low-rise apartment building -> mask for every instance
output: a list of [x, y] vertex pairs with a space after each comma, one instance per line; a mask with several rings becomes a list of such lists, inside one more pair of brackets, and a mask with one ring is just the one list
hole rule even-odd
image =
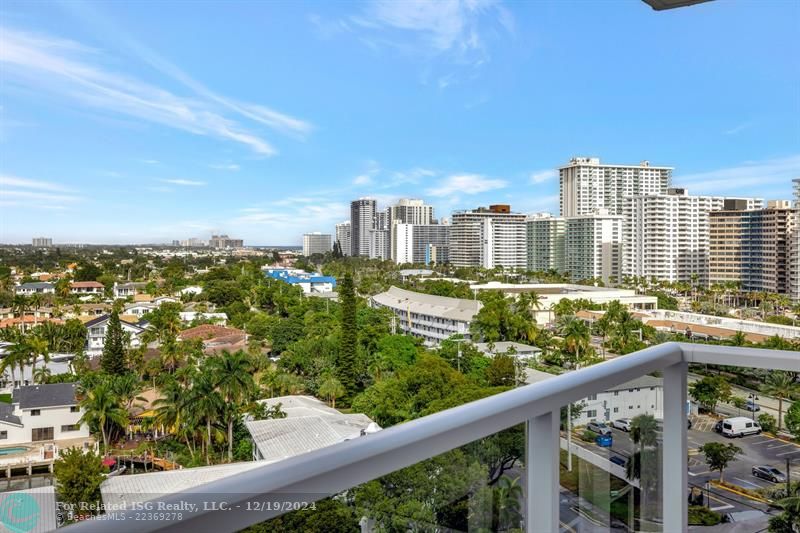
[[398, 331], [422, 338], [427, 345], [436, 346], [443, 340], [457, 334], [470, 339], [470, 323], [483, 305], [480, 301], [437, 296], [407, 290], [392, 286], [387, 291], [372, 296], [370, 300], [371, 305], [376, 308], [387, 308], [395, 314], [394, 326]]

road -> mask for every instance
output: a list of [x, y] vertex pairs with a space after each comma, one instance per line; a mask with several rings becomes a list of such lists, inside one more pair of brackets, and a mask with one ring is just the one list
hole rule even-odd
[[[756, 419], [759, 414], [763, 413], [767, 413], [773, 416], [777, 420], [779, 403], [777, 399], [740, 386], [731, 384], [733, 395], [745, 399], [752, 394], [758, 397], [757, 404], [762, 410], [752, 413], [744, 409], [739, 409], [732, 405], [728, 404], [722, 404], [718, 406], [717, 410], [722, 414], [730, 416], [747, 416]], [[690, 373], [687, 379], [689, 384], [702, 379], [702, 376]], [[783, 416], [793, 403], [789, 401], [783, 401]]]

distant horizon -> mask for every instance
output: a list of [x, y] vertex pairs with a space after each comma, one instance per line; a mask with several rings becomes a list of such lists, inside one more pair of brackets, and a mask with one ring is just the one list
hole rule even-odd
[[436, 2], [259, 2], [230, 5], [212, 2], [109, 3], [7, 0], [0, 14], [0, 240], [24, 244], [35, 234], [78, 243], [142, 243], [223, 232], [247, 242], [300, 242], [305, 232], [334, 233], [334, 225], [349, 218], [349, 200], [372, 195], [384, 207], [403, 197], [419, 198], [434, 206], [436, 219], [491, 203], [509, 203], [519, 213], [558, 212], [558, 169], [575, 156], [598, 157], [606, 164], [650, 164], [674, 167], [673, 184], [695, 194], [792, 199], [791, 179], [800, 175], [800, 40], [795, 38], [800, 2], [709, 2], [659, 13], [643, 2], [506, 2], [495, 0]]

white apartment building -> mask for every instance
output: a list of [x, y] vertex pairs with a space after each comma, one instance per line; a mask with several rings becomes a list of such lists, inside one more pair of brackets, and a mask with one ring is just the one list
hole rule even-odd
[[416, 264], [447, 263], [449, 259], [450, 225], [442, 224], [407, 224], [397, 223], [392, 225], [392, 236], [391, 240], [392, 252], [392, 259], [398, 264], [412, 263]]
[[52, 238], [42, 237], [37, 237], [32, 239], [32, 246], [36, 248], [41, 247], [52, 247], [53, 242]]
[[599, 158], [587, 157], [573, 157], [567, 165], [559, 169], [560, 187], [560, 208], [562, 216], [590, 215], [600, 209], [607, 209], [609, 214], [622, 215], [622, 200], [624, 196], [647, 195], [664, 193], [670, 185], [673, 167], [652, 167], [648, 161], [643, 161], [638, 165], [623, 165], [601, 164]]
[[316, 254], [321, 254], [323, 255], [331, 251], [332, 247], [332, 239], [330, 234], [325, 234], [318, 232], [311, 233], [307, 233], [303, 235], [303, 255], [307, 257]]
[[391, 225], [397, 223], [421, 225], [431, 224], [435, 223], [434, 210], [433, 206], [427, 205], [421, 199], [410, 199], [407, 198], [398, 200], [398, 203], [388, 208], [389, 224]]
[[350, 256], [352, 251], [351, 248], [351, 225], [349, 221], [345, 221], [335, 225], [335, 240], [339, 245], [342, 255], [346, 256]]
[[794, 229], [790, 235], [790, 241], [789, 252], [790, 256], [789, 265], [789, 295], [795, 301], [800, 301], [800, 178], [793, 179], [794, 199]]
[[375, 199], [369, 198], [360, 198], [351, 202], [351, 217], [350, 221], [351, 233], [351, 251], [350, 255], [369, 257], [370, 253], [370, 231], [375, 229], [375, 218], [377, 210], [377, 203]]
[[395, 314], [395, 324], [399, 331], [404, 333], [422, 338], [427, 345], [436, 345], [455, 334], [460, 334], [469, 340], [470, 336], [469, 328], [472, 320], [482, 307], [481, 301], [437, 296], [405, 290], [392, 286], [387, 291], [374, 295], [370, 300], [371, 306], [377, 308], [386, 307]]
[[77, 383], [59, 383], [55, 384], [33, 385], [20, 387], [13, 390], [11, 404], [0, 403], [0, 446], [14, 445], [79, 438], [88, 438], [90, 434], [88, 425], [79, 423], [84, 411], [79, 406], [75, 395]]
[[487, 208], [479, 208], [474, 210], [454, 212], [451, 225], [449, 259], [451, 264], [457, 267], [508, 268], [525, 269], [527, 262], [526, 235], [526, 215], [511, 212], [509, 205], [492, 205]]
[[565, 255], [566, 221], [563, 217], [556, 217], [548, 213], [538, 213], [528, 217], [526, 222], [527, 234], [527, 270], [536, 272], [552, 270], [559, 272], [565, 271]]
[[565, 269], [574, 281], [599, 278], [606, 284], [613, 279], [619, 279], [620, 271], [623, 217], [619, 215], [612, 215], [603, 210], [593, 214], [570, 217], [566, 217], [565, 258]]
[[[690, 196], [684, 188], [669, 188], [666, 194], [656, 194], [625, 197], [623, 210], [625, 219], [623, 239], [622, 276], [638, 276], [672, 282], [679, 281], [691, 282], [695, 278], [701, 283], [707, 283], [709, 274], [710, 239], [709, 212], [724, 208], [726, 198], [707, 196]], [[747, 209], [756, 209], [764, 206], [761, 199], [728, 199], [728, 201], [738, 201]]]
[[[583, 399], [585, 407], [573, 422], [575, 426], [585, 425], [592, 421], [599, 421], [608, 422], [623, 418], [633, 418], [639, 415], [646, 414], [652, 415], [658, 419], [663, 419], [663, 379], [645, 375], [631, 381], [612, 387], [605, 391], [595, 394]], [[556, 375], [528, 368], [524, 370], [526, 375], [526, 384], [531, 384], [552, 379]]]

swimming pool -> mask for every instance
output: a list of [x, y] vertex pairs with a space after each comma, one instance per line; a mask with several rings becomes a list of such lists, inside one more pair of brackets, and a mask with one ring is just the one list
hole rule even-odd
[[8, 448], [0, 448], [0, 456], [13, 454], [20, 453], [28, 451], [28, 448], [24, 447], [12, 447]]

